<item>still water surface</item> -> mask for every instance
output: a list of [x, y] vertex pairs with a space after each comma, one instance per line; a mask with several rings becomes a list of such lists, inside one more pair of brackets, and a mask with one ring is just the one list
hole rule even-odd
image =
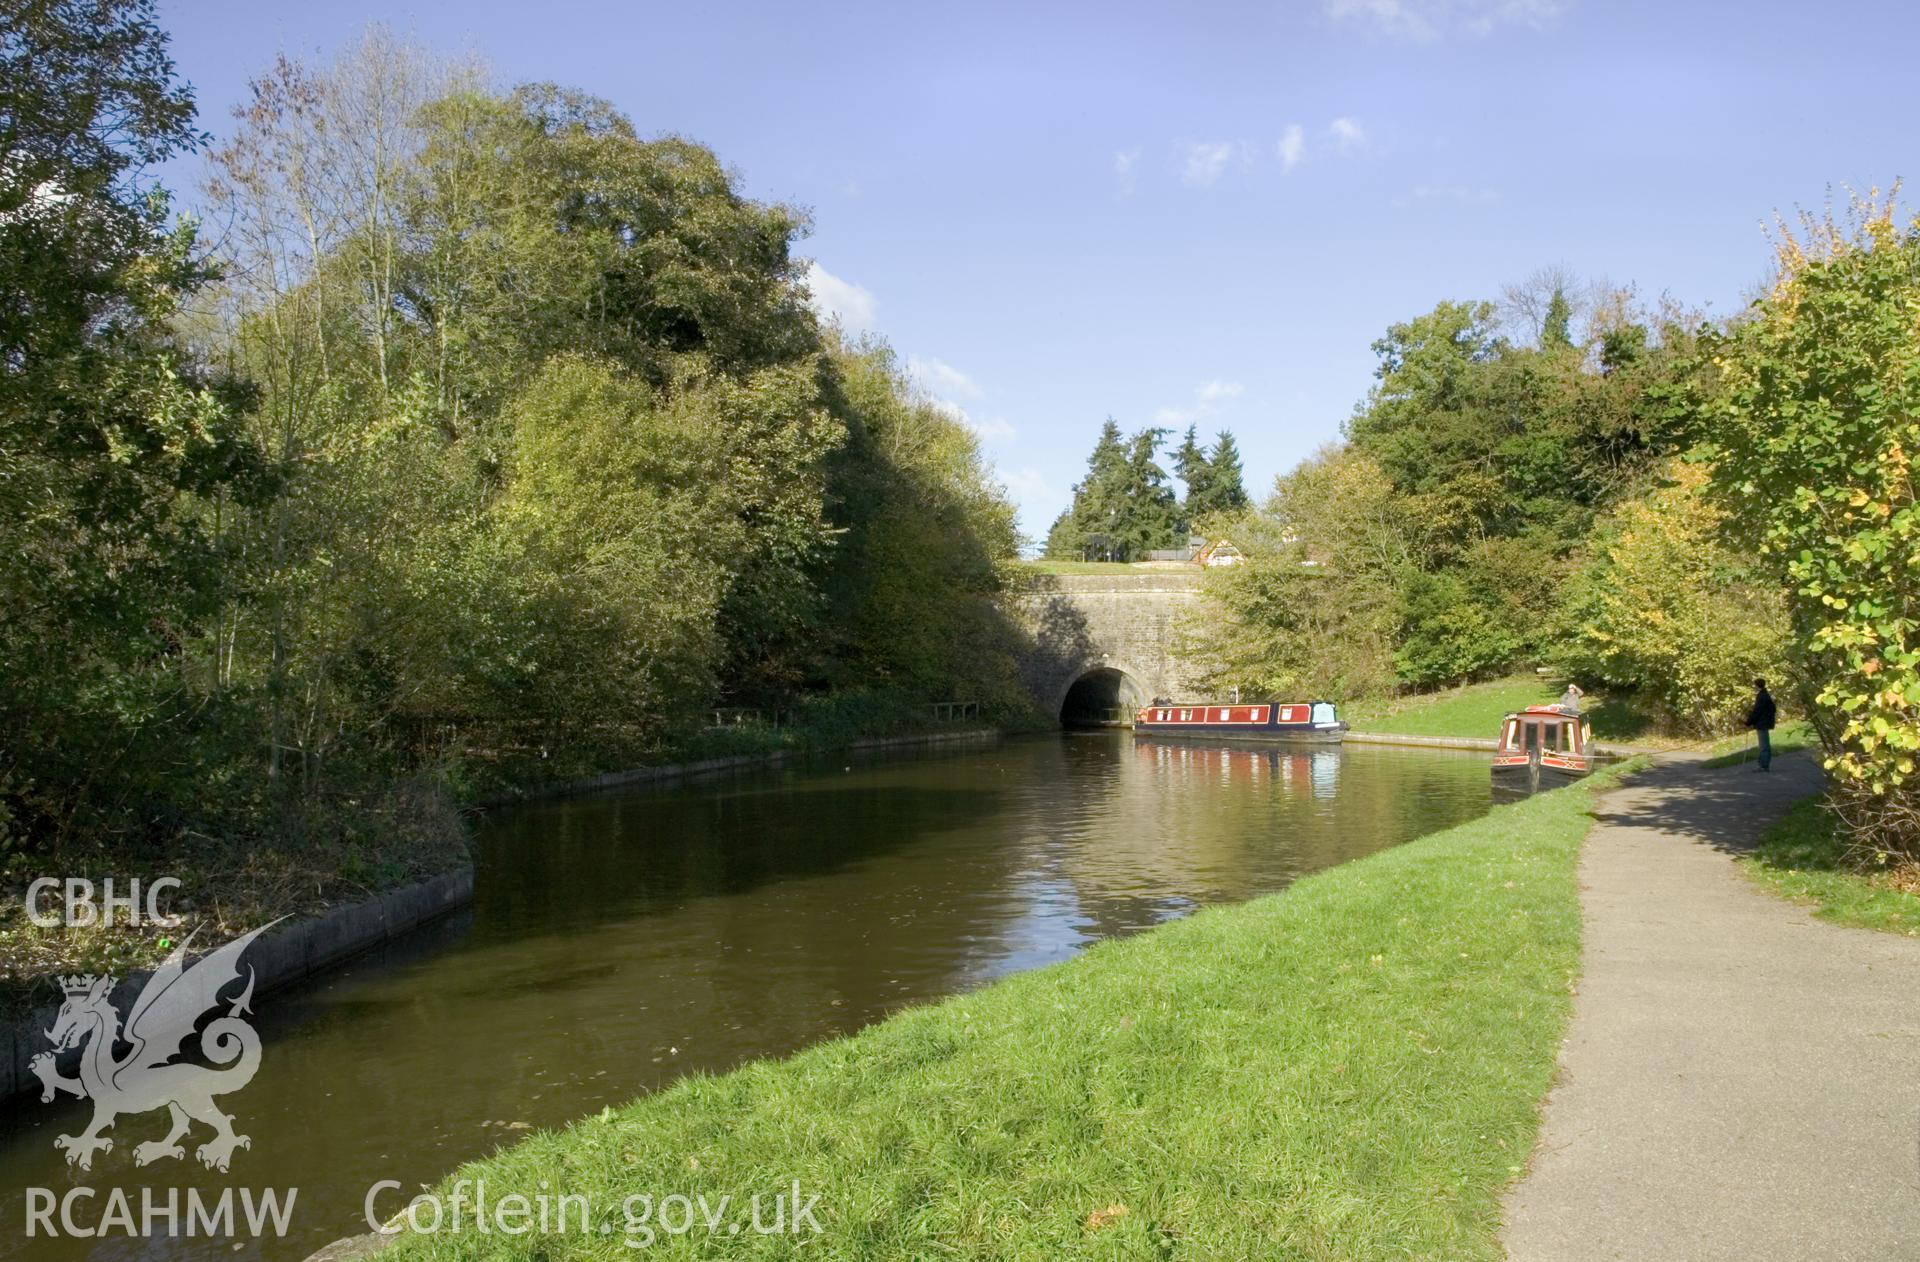
[[[758, 773], [701, 786], [559, 801], [494, 814], [481, 826], [473, 907], [309, 987], [268, 997], [260, 1007], [263, 1065], [250, 1086], [220, 1101], [252, 1141], [222, 1177], [187, 1159], [134, 1168], [131, 1149], [167, 1129], [162, 1113], [123, 1117], [91, 1174], [68, 1170], [51, 1141], [86, 1126], [87, 1106], [22, 1097], [0, 1113], [0, 1259], [299, 1259], [333, 1239], [365, 1230], [361, 1204], [375, 1180], [429, 1185], [466, 1159], [656, 1088], [691, 1070], [717, 1071], [855, 1030], [898, 1009], [1066, 958], [1088, 943], [1280, 888], [1298, 877], [1480, 815], [1490, 805], [1485, 757], [1437, 751], [1219, 747], [1102, 734], [1016, 740], [961, 752], [884, 756]], [[181, 1187], [298, 1188], [290, 1233], [235, 1248], [231, 1240], [25, 1240], [25, 1187], [123, 1189]], [[404, 1199], [389, 1192], [379, 1209], [390, 1216]]]

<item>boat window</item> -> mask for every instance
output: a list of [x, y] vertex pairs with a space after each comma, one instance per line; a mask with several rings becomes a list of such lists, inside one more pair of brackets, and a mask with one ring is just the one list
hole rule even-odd
[[1543, 729], [1543, 745], [1545, 749], [1557, 752], [1560, 748], [1560, 725], [1553, 723], [1544, 723], [1540, 725]]
[[1571, 753], [1578, 748], [1576, 742], [1576, 726], [1572, 721], [1561, 724], [1563, 731], [1562, 737], [1564, 749]]
[[1522, 723], [1525, 741], [1524, 748], [1530, 752], [1540, 749], [1540, 725], [1533, 723]]

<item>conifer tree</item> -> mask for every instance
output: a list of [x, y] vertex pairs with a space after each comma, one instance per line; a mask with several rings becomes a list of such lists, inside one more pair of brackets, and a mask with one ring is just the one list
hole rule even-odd
[[[1231, 430], [1221, 430], [1207, 460], [1206, 496], [1201, 509], [1208, 512], [1233, 512], [1248, 506], [1249, 497], [1244, 487], [1242, 462]], [[1198, 512], [1190, 509], [1190, 516], [1198, 517]]]

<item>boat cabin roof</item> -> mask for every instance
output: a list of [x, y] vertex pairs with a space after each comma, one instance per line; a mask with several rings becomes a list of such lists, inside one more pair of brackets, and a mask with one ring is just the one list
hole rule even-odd
[[1530, 707], [1509, 713], [1503, 719], [1497, 748], [1500, 755], [1511, 755], [1523, 750], [1544, 752], [1550, 756], [1585, 757], [1592, 738], [1589, 722], [1580, 710], [1555, 704]]
[[1580, 710], [1551, 704], [1528, 707], [1522, 710], [1508, 713], [1505, 718], [1545, 722], [1572, 719], [1584, 719], [1584, 713]]

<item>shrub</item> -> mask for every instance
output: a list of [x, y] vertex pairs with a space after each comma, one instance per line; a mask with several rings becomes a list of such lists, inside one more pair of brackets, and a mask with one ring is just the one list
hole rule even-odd
[[1679, 465], [1669, 470], [1669, 480], [1642, 497], [1624, 503], [1601, 523], [1590, 557], [1567, 587], [1564, 633], [1556, 639], [1555, 662], [1568, 674], [1591, 686], [1638, 695], [1675, 729], [1705, 734], [1726, 730], [1739, 722], [1752, 696], [1751, 680], [1757, 676], [1781, 677], [1786, 633], [1784, 601], [1771, 585], [1757, 582], [1748, 565], [1717, 538], [1725, 515], [1703, 492], [1708, 472], [1701, 466]]
[[1729, 528], [1752, 537], [1790, 585], [1798, 652], [1815, 690], [1813, 720], [1822, 733], [1840, 812], [1865, 845], [1893, 854], [1920, 858], [1920, 802], [1912, 775], [1920, 752], [1920, 506], [1916, 506], [1911, 461], [1920, 444], [1920, 220], [1897, 226], [1891, 205], [1870, 197], [1856, 202], [1845, 224], [1804, 216], [1800, 231], [1781, 230], [1779, 278], [1752, 316], [1712, 346], [1724, 386], [1708, 406], [1705, 457], [1713, 463], [1713, 484], [1730, 511]]

